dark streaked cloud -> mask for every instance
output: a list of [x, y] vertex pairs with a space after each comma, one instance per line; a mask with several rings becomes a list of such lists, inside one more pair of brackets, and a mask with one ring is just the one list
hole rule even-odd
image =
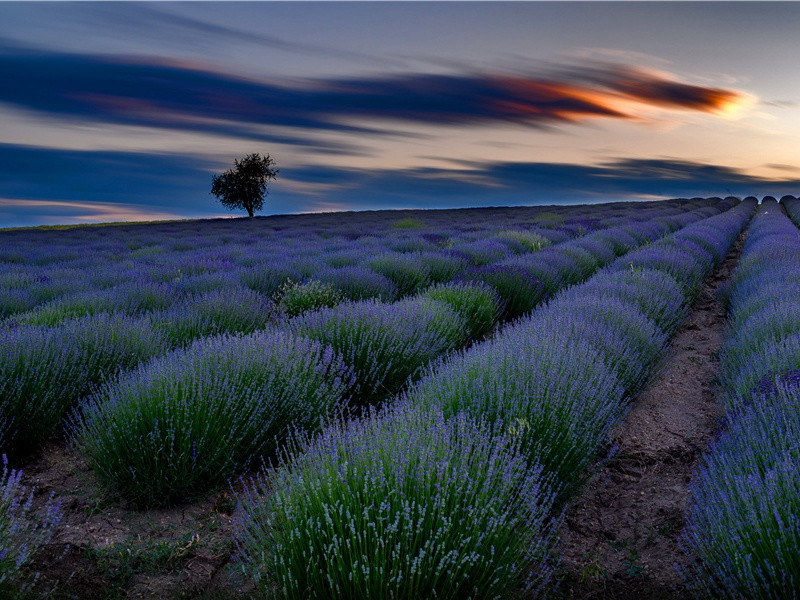
[[115, 203], [139, 206], [151, 211], [155, 209], [182, 214], [200, 214], [215, 210], [213, 200], [209, 195], [212, 165], [191, 157], [143, 153], [65, 150], [0, 144], [0, 198], [6, 199], [90, 203]]
[[557, 70], [565, 77], [595, 85], [600, 89], [605, 89], [632, 100], [661, 107], [684, 109], [705, 112], [718, 112], [745, 99], [740, 92], [721, 88], [697, 85], [683, 82], [667, 74], [631, 65], [595, 61], [591, 61], [590, 65]]
[[388, 207], [433, 207], [565, 203], [625, 200], [652, 197], [738, 196], [770, 194], [774, 195], [795, 194], [800, 190], [800, 178], [773, 180], [749, 175], [735, 168], [673, 159], [621, 159], [594, 166], [539, 162], [521, 162], [463, 163], [463, 170], [429, 169], [414, 169], [386, 171], [309, 167], [291, 170], [291, 178], [300, 181], [329, 184], [332, 190], [325, 193], [326, 199], [335, 202], [345, 202], [354, 208], [366, 208], [379, 204]]
[[509, 122], [538, 126], [600, 118], [628, 119], [630, 102], [711, 113], [744, 98], [739, 92], [684, 83], [630, 66], [606, 64], [566, 71], [561, 76], [496, 73], [436, 74], [410, 73], [386, 77], [303, 80], [255, 80], [208, 69], [195, 63], [127, 57], [38, 52], [7, 49], [0, 53], [0, 79], [16, 83], [0, 88], [0, 102], [57, 117], [226, 134], [256, 140], [325, 147], [325, 143], [299, 136], [273, 136], [263, 131], [268, 126], [356, 133], [385, 133], [356, 123], [362, 118], [432, 125], [474, 125]]

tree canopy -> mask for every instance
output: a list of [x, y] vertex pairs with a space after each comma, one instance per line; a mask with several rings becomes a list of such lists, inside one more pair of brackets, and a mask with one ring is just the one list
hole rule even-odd
[[275, 162], [268, 154], [262, 156], [256, 152], [241, 159], [234, 159], [234, 167], [219, 175], [213, 175], [211, 193], [217, 197], [222, 205], [232, 210], [240, 208], [246, 210], [249, 216], [253, 217], [255, 211], [263, 209], [264, 199], [268, 193], [267, 186], [268, 181], [277, 179], [278, 169], [274, 168]]

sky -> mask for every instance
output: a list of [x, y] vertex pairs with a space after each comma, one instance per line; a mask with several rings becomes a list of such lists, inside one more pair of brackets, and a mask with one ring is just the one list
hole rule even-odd
[[112, 221], [231, 216], [210, 193], [211, 178], [248, 153], [270, 154], [281, 171], [270, 187], [263, 214], [380, 209], [552, 204], [689, 197], [800, 194], [800, 34], [800, 2], [294, 2], [0, 2], [0, 227]]

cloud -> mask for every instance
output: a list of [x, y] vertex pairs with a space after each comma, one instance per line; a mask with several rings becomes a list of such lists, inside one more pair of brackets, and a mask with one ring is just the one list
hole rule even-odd
[[493, 162], [489, 163], [461, 162], [462, 169], [418, 169], [375, 171], [308, 167], [292, 170], [292, 177], [299, 181], [324, 182], [332, 186], [325, 198], [332, 202], [348, 202], [353, 209], [388, 207], [444, 208], [448, 207], [535, 204], [553, 204], [681, 197], [772, 195], [796, 194], [800, 186], [800, 178], [770, 179], [753, 176], [733, 167], [670, 159], [619, 159], [596, 165], [588, 165], [535, 162]]
[[687, 83], [668, 73], [633, 65], [593, 61], [586, 66], [559, 69], [560, 73], [564, 76], [628, 100], [657, 107], [680, 109], [711, 113], [725, 112], [736, 106], [750, 102], [750, 98], [744, 93], [733, 90]]
[[72, 224], [127, 221], [142, 221], [177, 219], [181, 217], [173, 212], [151, 210], [141, 206], [116, 203], [96, 202], [81, 202], [61, 200], [40, 200], [0, 198], [0, 227], [14, 227], [56, 224]]
[[147, 207], [148, 211], [167, 212], [186, 215], [196, 215], [218, 210], [209, 194], [212, 169], [215, 165], [196, 158], [162, 154], [65, 150], [0, 144], [0, 198], [45, 201], [53, 200], [86, 203], [105, 203]]
[[[369, 134], [399, 134], [364, 126], [364, 119], [374, 122], [474, 126], [509, 122], [541, 127], [561, 123], [579, 123], [597, 119], [640, 119], [635, 106], [676, 109], [706, 113], [722, 112], [748, 98], [739, 91], [690, 84], [664, 74], [628, 65], [597, 63], [544, 74], [480, 73], [433, 74], [409, 72], [391, 76], [315, 79], [254, 80], [183, 62], [124, 56], [105, 56], [41, 52], [7, 49], [0, 51], [0, 79], [16, 83], [0, 88], [0, 102], [56, 117], [69, 117], [85, 120], [227, 134], [245, 138], [308, 146], [325, 145], [321, 140], [301, 134], [311, 131], [332, 131]], [[264, 131], [271, 127], [290, 128], [298, 132], [297, 136], [275, 135]]]

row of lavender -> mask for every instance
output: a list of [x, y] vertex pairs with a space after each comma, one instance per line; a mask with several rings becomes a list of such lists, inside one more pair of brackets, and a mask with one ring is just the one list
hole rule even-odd
[[[0, 448], [24, 454], [36, 448], [56, 431], [67, 409], [101, 382], [175, 348], [188, 345], [194, 339], [221, 333], [249, 333], [271, 327], [286, 315], [277, 314], [268, 298], [240, 287], [227, 292], [206, 292], [186, 303], [137, 315], [102, 312], [49, 326], [8, 321], [0, 333]], [[415, 369], [439, 353], [465, 342], [457, 315], [437, 316], [442, 310], [415, 310], [416, 302], [400, 303], [391, 311], [379, 301], [356, 304], [345, 302], [338, 313], [317, 312], [291, 325], [296, 332], [331, 344], [331, 335], [380, 338], [387, 351], [380, 361], [367, 354], [346, 357], [351, 367], [364, 366], [358, 374], [361, 397], [370, 396], [382, 391], [390, 394], [408, 376], [407, 367]], [[616, 250], [651, 239], [689, 220], [720, 209], [706, 206], [671, 217], [662, 215], [653, 221], [601, 230], [575, 242], [576, 246], [560, 244], [538, 253], [514, 256], [516, 263], [476, 268], [461, 273], [461, 280], [476, 284], [455, 296], [469, 296], [484, 307], [467, 315], [472, 336], [484, 334], [496, 318], [495, 293], [501, 295], [506, 316], [514, 316], [528, 310], [551, 291], [586, 276], [598, 265], [589, 253], [604, 240]], [[442, 289], [426, 292], [429, 299], [459, 305], [452, 291]], [[303, 303], [309, 298], [289, 291], [282, 298], [293, 297], [295, 309], [314, 308], [316, 303]], [[339, 313], [365, 313], [344, 318], [349, 324], [337, 325]], [[391, 362], [406, 349], [408, 354], [391, 371]], [[367, 373], [370, 361], [385, 370], [378, 373]], [[136, 300], [135, 286], [119, 297]], [[317, 420], [318, 411], [311, 411], [308, 419]], [[668, 205], [662, 212], [670, 215], [674, 209]], [[306, 289], [315, 289], [313, 280], [305, 284]], [[480, 281], [493, 285], [492, 289], [480, 286]], [[385, 323], [375, 323], [386, 312]], [[417, 316], [420, 327], [412, 326]]]
[[621, 257], [586, 282], [568, 289], [491, 340], [448, 356], [435, 364], [395, 403], [347, 422], [338, 421], [284, 451], [280, 464], [252, 482], [240, 502], [237, 537], [241, 573], [256, 579], [264, 596], [390, 598], [412, 597], [499, 598], [524, 586], [529, 592], [546, 594], [552, 579], [552, 556], [559, 509], [608, 440], [609, 431], [624, 413], [627, 400], [645, 381], [654, 360], [681, 321], [704, 276], [722, 259], [750, 218], [756, 204], [747, 201], [724, 213], [695, 223], [662, 240]]
[[498, 298], [516, 298], [514, 305], [521, 313], [532, 308], [549, 292], [582, 280], [620, 253], [666, 234], [669, 230], [723, 209], [729, 202], [712, 207], [690, 211], [669, 219], [604, 230], [530, 254], [503, 278], [490, 280], [493, 286], [470, 279], [431, 288], [421, 294], [391, 304], [373, 300], [347, 302], [278, 321], [267, 330], [242, 337], [223, 336], [204, 339], [187, 348], [175, 351], [111, 380], [83, 404], [72, 424], [74, 440], [89, 457], [100, 479], [126, 498], [143, 505], [183, 502], [222, 484], [231, 476], [246, 469], [252, 458], [275, 455], [293, 427], [314, 432], [333, 416], [382, 401], [398, 392], [419, 370], [439, 356], [487, 333], [505, 304]]
[[18, 322], [56, 324], [65, 318], [103, 311], [119, 311], [131, 314], [167, 308], [181, 302], [190, 310], [192, 298], [207, 291], [237, 289], [247, 302], [249, 289], [270, 296], [288, 279], [298, 282], [313, 276], [352, 300], [376, 296], [388, 301], [472, 265], [482, 265], [599, 229], [636, 219], [679, 213], [686, 201], [657, 202], [634, 214], [626, 205], [610, 205], [598, 208], [518, 209], [516, 213], [506, 209], [451, 211], [427, 211], [423, 220], [389, 212], [332, 217], [327, 215], [197, 223], [173, 223], [59, 231], [5, 232], [0, 257], [0, 317], [16, 315]]
[[699, 596], [741, 599], [779, 599], [800, 598], [800, 301], [800, 232], [784, 213], [782, 205], [800, 226], [800, 201], [789, 196], [780, 202], [764, 201], [751, 225], [741, 260], [733, 278], [728, 297], [730, 320], [720, 355], [723, 398], [727, 407], [727, 428], [705, 456], [691, 488], [692, 499], [684, 543], [692, 559], [685, 575], [692, 590]]

